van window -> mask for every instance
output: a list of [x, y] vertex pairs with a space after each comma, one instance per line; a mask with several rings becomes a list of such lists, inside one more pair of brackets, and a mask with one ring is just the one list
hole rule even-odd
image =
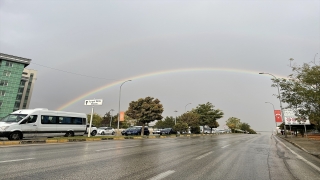
[[82, 124], [82, 118], [80, 118], [74, 117], [73, 120], [73, 124]]
[[56, 124], [57, 122], [57, 117], [55, 116], [41, 116], [41, 124]]
[[71, 124], [71, 117], [59, 117], [59, 124]]
[[37, 119], [37, 115], [30, 115], [28, 118], [28, 123], [35, 123]]
[[26, 114], [10, 114], [0, 120], [0, 122], [18, 122], [20, 121], [28, 115]]

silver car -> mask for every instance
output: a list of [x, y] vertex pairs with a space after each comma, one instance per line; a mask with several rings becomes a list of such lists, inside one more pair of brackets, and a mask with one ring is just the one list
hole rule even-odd
[[99, 127], [97, 130], [98, 134], [101, 135], [105, 135], [109, 134], [110, 135], [114, 135], [115, 133], [115, 132], [114, 128], [110, 127]]

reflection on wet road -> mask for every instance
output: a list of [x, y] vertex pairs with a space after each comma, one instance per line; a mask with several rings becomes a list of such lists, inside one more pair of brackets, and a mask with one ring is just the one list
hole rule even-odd
[[[155, 179], [258, 179], [320, 179], [320, 173], [316, 167], [320, 167], [320, 163], [319, 159], [299, 151], [294, 147], [289, 144], [282, 144], [274, 138], [270, 138], [271, 134], [266, 133], [257, 135], [239, 134], [228, 134], [216, 136], [203, 136], [156, 139], [112, 140], [93, 142], [83, 142], [60, 144], [46, 144], [38, 145], [8, 146], [0, 148], [0, 179], [113, 179]], [[302, 162], [301, 157], [305, 158]], [[286, 146], [290, 147], [290, 151]]]

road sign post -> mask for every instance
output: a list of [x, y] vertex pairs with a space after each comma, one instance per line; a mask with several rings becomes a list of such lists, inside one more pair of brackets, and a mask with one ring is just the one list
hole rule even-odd
[[94, 109], [94, 105], [102, 105], [103, 101], [102, 99], [96, 99], [92, 100], [85, 100], [84, 105], [88, 106], [92, 106], [92, 108], [90, 120], [89, 127], [88, 136], [89, 138], [91, 134], [91, 130], [93, 115]]

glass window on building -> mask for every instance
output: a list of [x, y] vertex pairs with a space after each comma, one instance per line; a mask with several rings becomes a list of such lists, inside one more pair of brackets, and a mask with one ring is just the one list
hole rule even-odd
[[22, 80], [20, 83], [20, 85], [24, 86], [26, 82], [27, 81]]
[[14, 108], [19, 108], [20, 106], [20, 102], [15, 102]]
[[13, 67], [13, 63], [12, 62], [8, 62], [7, 60], [6, 65], [6, 66]]
[[18, 93], [23, 93], [24, 88], [19, 88]]
[[3, 102], [4, 101], [0, 101], [0, 108], [2, 106]]
[[3, 75], [4, 76], [10, 76], [11, 74], [11, 72], [10, 71], [4, 70]]
[[0, 80], [0, 86], [8, 86], [8, 81], [6, 80]]
[[4, 90], [0, 90], [0, 96], [5, 96], [5, 92], [6, 93]]
[[21, 100], [22, 99], [22, 95], [17, 95], [16, 100]]

